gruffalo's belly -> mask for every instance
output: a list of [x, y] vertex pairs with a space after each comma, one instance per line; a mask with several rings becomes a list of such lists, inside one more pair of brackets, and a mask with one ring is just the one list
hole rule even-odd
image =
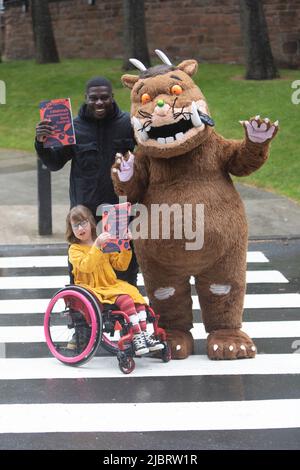
[[[141, 226], [140, 238], [135, 241], [136, 250], [139, 259], [153, 257], [157, 262], [183, 265], [194, 266], [197, 270], [200, 262], [204, 265], [209, 265], [211, 261], [219, 258], [236, 244], [245, 246], [247, 235], [247, 224], [243, 204], [237, 192], [231, 183], [222, 179], [217, 182], [194, 181], [189, 183], [181, 182], [165, 185], [150, 185], [142, 203], [143, 216], [140, 220]], [[180, 199], [181, 204], [177, 204]]]

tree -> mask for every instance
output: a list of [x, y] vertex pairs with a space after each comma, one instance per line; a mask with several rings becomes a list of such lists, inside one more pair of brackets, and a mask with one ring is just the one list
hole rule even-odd
[[246, 73], [246, 79], [262, 80], [278, 78], [279, 74], [274, 61], [270, 44], [267, 25], [263, 8], [263, 4], [262, 0], [240, 0], [240, 9], [241, 27], [246, 54], [246, 64], [247, 68]]
[[59, 58], [53, 31], [51, 17], [48, 2], [48, 0], [31, 0], [31, 7], [32, 23], [36, 55], [36, 62], [41, 64], [44, 63], [54, 63], [59, 62]]
[[4, 9], [3, 0], [0, 0], [0, 62], [2, 62], [3, 44], [3, 17]]
[[147, 68], [151, 65], [150, 60], [147, 43], [145, 21], [145, 13], [144, 0], [123, 0], [124, 26], [124, 43], [125, 51], [123, 65], [123, 69], [127, 70], [135, 68], [129, 61], [129, 58], [135, 58], [141, 61]]

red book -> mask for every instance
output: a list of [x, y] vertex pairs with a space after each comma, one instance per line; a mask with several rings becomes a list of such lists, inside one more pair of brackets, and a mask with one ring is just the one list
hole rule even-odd
[[108, 241], [102, 248], [103, 253], [119, 252], [130, 249], [130, 241], [128, 237], [128, 225], [131, 207], [131, 205], [128, 201], [127, 203], [117, 204], [108, 206], [104, 206], [102, 214], [102, 225], [103, 231], [111, 234], [113, 238]]
[[53, 134], [45, 139], [44, 144], [44, 148], [55, 147], [59, 147], [67, 145], [72, 145], [76, 143], [75, 133], [74, 131], [72, 114], [71, 103], [69, 97], [64, 99], [58, 99], [43, 101], [39, 104], [41, 120], [49, 119], [54, 127], [54, 131]]

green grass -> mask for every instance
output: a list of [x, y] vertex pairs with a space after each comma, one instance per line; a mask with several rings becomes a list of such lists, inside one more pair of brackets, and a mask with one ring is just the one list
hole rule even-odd
[[[272, 145], [270, 159], [261, 169], [250, 176], [239, 180], [253, 185], [272, 190], [294, 199], [300, 202], [300, 152], [299, 148], [300, 114], [300, 105], [294, 105], [291, 101], [292, 90], [291, 83], [300, 78], [300, 71], [281, 70], [281, 79], [270, 81], [247, 81], [240, 79], [244, 72], [243, 67], [232, 65], [201, 64], [195, 80], [205, 94], [212, 115], [216, 123], [216, 130], [227, 138], [243, 138], [243, 131], [238, 121], [258, 114], [280, 122], [280, 131]], [[6, 105], [0, 106], [0, 147], [20, 149], [32, 151], [35, 125], [39, 119], [38, 105], [41, 100], [62, 97], [71, 97], [73, 112], [75, 116], [83, 99], [85, 81], [96, 75], [104, 75], [112, 81], [116, 99], [122, 109], [130, 110], [130, 93], [120, 83], [121, 69], [121, 61], [117, 60], [65, 60], [60, 64], [38, 65], [31, 61], [20, 61], [0, 64], [0, 79], [5, 81], [7, 89]]]

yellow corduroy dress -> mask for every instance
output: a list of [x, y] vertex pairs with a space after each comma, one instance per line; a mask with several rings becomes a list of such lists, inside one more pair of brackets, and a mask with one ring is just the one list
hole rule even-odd
[[118, 295], [127, 294], [133, 299], [134, 303], [146, 304], [145, 300], [139, 292], [137, 288], [128, 283], [117, 278], [114, 269], [121, 271], [125, 271], [128, 267], [132, 256], [132, 252], [128, 250], [123, 251], [119, 253], [103, 253], [98, 247], [76, 244], [72, 244], [69, 249], [69, 260], [72, 265], [75, 284], [84, 287], [93, 292], [102, 303], [106, 303], [113, 304], [118, 296]]

